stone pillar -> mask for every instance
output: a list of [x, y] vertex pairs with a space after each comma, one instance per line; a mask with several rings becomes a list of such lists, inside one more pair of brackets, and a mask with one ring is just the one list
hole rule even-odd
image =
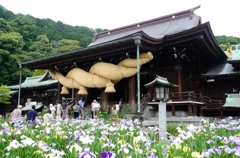
[[164, 102], [160, 101], [158, 106], [159, 114], [159, 139], [160, 141], [165, 138], [166, 138], [167, 131], [166, 122], [167, 124], [166, 115], [166, 102]]
[[[129, 88], [129, 93], [128, 102], [131, 109], [132, 110], [136, 110], [138, 108], [134, 106], [136, 106], [136, 98], [135, 100], [136, 92], [136, 76], [133, 76], [129, 78], [128, 86]], [[137, 111], [133, 111], [135, 112]]]

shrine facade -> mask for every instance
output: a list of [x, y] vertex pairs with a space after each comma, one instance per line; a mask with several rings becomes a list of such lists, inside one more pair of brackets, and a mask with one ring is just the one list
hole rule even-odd
[[[157, 74], [166, 78], [170, 82], [178, 86], [171, 89], [170, 93], [180, 93], [188, 91], [193, 91], [202, 95], [224, 100], [226, 92], [230, 92], [235, 87], [239, 92], [239, 84], [237, 81], [240, 75], [237, 69], [237, 73], [231, 74], [226, 73], [223, 82], [227, 81], [228, 83], [226, 88], [219, 87], [222, 83], [222, 75], [220, 78], [215, 67], [220, 68], [233, 63], [221, 49], [218, 45], [214, 36], [209, 22], [202, 23], [200, 16], [195, 14], [195, 10], [200, 8], [198, 6], [193, 8], [153, 19], [121, 27], [101, 33], [96, 34], [92, 42], [88, 47], [75, 51], [62, 54], [34, 60], [22, 62], [20, 64], [31, 69], [48, 69], [54, 79], [58, 80], [58, 101], [60, 102], [62, 97], [74, 93], [76, 99], [82, 96], [89, 102], [97, 98], [101, 99], [102, 108], [106, 109], [108, 105], [117, 103], [122, 98], [134, 110], [139, 110], [138, 104], [140, 99], [144, 98], [148, 91], [144, 84], [148, 83], [154, 79]], [[216, 81], [218, 77], [220, 82], [211, 83], [208, 81]]]

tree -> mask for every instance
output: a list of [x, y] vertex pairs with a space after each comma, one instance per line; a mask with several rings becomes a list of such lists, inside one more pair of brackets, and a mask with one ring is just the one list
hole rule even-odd
[[40, 76], [45, 74], [47, 70], [39, 69], [35, 69], [32, 75], [33, 76]]
[[7, 21], [2, 18], [0, 18], [0, 32], [5, 32], [5, 33], [10, 31], [11, 27], [10, 26], [7, 22]]
[[50, 42], [49, 41], [48, 37], [45, 35], [38, 35], [36, 39], [36, 41], [32, 42], [32, 44], [29, 48], [28, 56], [31, 56], [32, 58], [33, 59], [45, 57], [50, 55], [52, 50], [52, 46]]
[[21, 35], [19, 33], [13, 32], [9, 32], [11, 33], [4, 33], [0, 34], [0, 62], [1, 66], [0, 77], [0, 83], [6, 85], [15, 83], [18, 79], [18, 78], [19, 77], [15, 78], [16, 71], [17, 73], [19, 69], [18, 67], [18, 64], [21, 60], [22, 49], [24, 45], [23, 39]]
[[240, 38], [235, 37], [231, 36], [227, 36], [223, 35], [224, 36], [216, 36], [216, 39], [219, 45], [223, 51], [225, 51], [231, 46], [229, 45], [240, 44]]
[[63, 39], [59, 41], [58, 41], [55, 49], [54, 52], [59, 53], [67, 52], [75, 50], [80, 49], [79, 42], [80, 41], [67, 39]]
[[36, 38], [39, 33], [38, 29], [39, 29], [36, 25], [36, 23], [34, 17], [27, 15], [17, 14], [14, 19], [11, 20], [10, 23], [11, 26], [13, 31], [17, 32], [21, 34], [25, 42], [25, 49], [28, 49], [29, 46], [34, 39], [36, 39]]
[[6, 87], [8, 86], [2, 85], [0, 87], [0, 103], [8, 104], [12, 103], [9, 101], [11, 98], [10, 91], [11, 90]]

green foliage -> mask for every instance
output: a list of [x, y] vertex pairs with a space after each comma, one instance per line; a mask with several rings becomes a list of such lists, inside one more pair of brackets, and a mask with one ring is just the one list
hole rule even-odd
[[55, 52], [58, 53], [62, 53], [71, 51], [75, 50], [80, 49], [80, 45], [79, 41], [75, 40], [63, 39], [59, 41], [58, 41], [56, 45]]
[[[35, 18], [30, 15], [15, 14], [10, 11], [6, 10], [3, 6], [0, 5], [0, 62], [1, 66], [0, 77], [0, 84], [5, 84], [9, 85], [18, 84], [19, 80], [19, 68], [18, 63], [24, 61], [31, 60], [39, 58], [43, 58], [54, 54], [58, 52], [67, 52], [79, 49], [81, 47], [85, 47], [91, 43], [93, 36], [96, 31], [93, 29], [82, 26], [74, 26], [67, 25], [61, 22], [60, 21], [56, 22], [50, 19], [41, 19]], [[23, 81], [27, 75], [28, 76], [32, 74], [31, 70], [24, 68], [23, 73]], [[34, 75], [40, 74], [38, 72], [34, 72]]]
[[231, 36], [227, 37], [229, 36], [222, 35], [224, 36], [216, 36], [216, 39], [219, 45], [223, 51], [226, 51], [229, 47], [230, 45], [239, 44], [240, 44], [240, 38], [235, 37]]
[[0, 30], [3, 32], [9, 32], [11, 27], [10, 26], [7, 22], [7, 21], [2, 18], [0, 18]]
[[48, 37], [45, 35], [38, 35], [36, 39], [36, 41], [32, 42], [29, 48], [29, 52], [27, 52], [28, 56], [31, 56], [33, 60], [34, 59], [46, 57], [50, 54], [52, 50], [52, 46], [50, 42], [49, 41]]
[[108, 31], [108, 29], [104, 29], [98, 28], [96, 29], [96, 33], [100, 33], [103, 32]]
[[46, 70], [39, 69], [35, 69], [33, 72], [32, 76], [40, 76], [46, 73]]
[[2, 85], [0, 87], [0, 103], [9, 104], [10, 104], [9, 100], [11, 99], [10, 91], [11, 90], [6, 87], [8, 86]]
[[175, 136], [175, 137], [179, 135], [179, 133], [177, 129], [179, 127], [183, 129], [186, 129], [186, 125], [182, 124], [172, 123], [168, 123], [167, 126], [167, 131], [170, 135]]
[[15, 32], [11, 32], [9, 33], [4, 33], [0, 34], [0, 48], [6, 50], [7, 50], [12, 53], [17, 53], [22, 50], [23, 46], [24, 46], [24, 42], [22, 37], [19, 33]]
[[19, 33], [15, 32], [11, 32], [7, 33], [4, 33], [0, 34], [0, 61], [1, 67], [0, 76], [0, 83], [3, 84], [8, 85], [12, 83], [17, 83], [17, 81], [19, 77], [16, 77], [20, 75], [17, 75], [19, 71], [18, 64], [21, 59], [22, 50], [24, 45], [24, 42], [22, 37]]
[[98, 116], [100, 118], [101, 118], [105, 120], [109, 118], [109, 115], [107, 111], [101, 110], [100, 109]]

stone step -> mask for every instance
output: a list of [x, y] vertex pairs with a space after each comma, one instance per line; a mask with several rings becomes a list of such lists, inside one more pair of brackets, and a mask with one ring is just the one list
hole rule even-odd
[[[167, 117], [167, 123], [175, 123], [173, 122], [180, 123], [178, 122], [185, 123], [201, 123], [202, 119], [206, 119], [205, 120], [209, 118], [200, 117], [196, 117], [190, 116], [188, 117]], [[142, 124], [145, 126], [152, 126], [159, 125], [159, 121], [158, 123], [159, 118], [157, 117], [149, 117], [148, 119], [143, 121]]]

